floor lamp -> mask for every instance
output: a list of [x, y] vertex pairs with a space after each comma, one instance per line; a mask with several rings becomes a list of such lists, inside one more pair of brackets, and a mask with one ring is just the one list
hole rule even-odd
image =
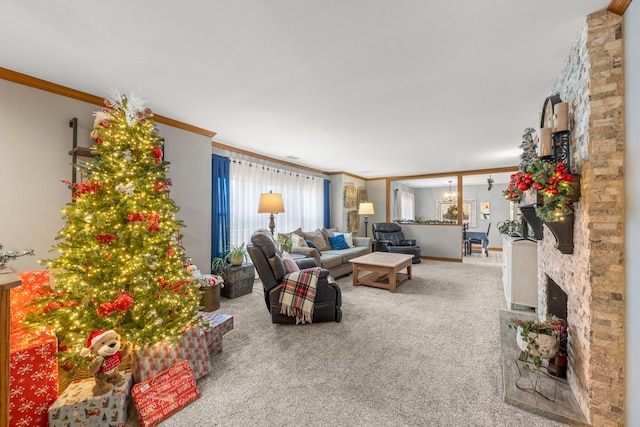
[[273, 237], [274, 234], [275, 224], [275, 219], [274, 214], [281, 213], [285, 213], [282, 196], [280, 193], [272, 193], [271, 191], [268, 193], [262, 193], [260, 196], [258, 211], [258, 213], [270, 213], [270, 219], [269, 228]]
[[368, 231], [368, 215], [370, 214], [374, 214], [374, 212], [373, 203], [364, 202], [359, 204], [359, 209], [358, 213], [361, 215], [366, 215], [364, 216], [365, 230], [365, 237], [368, 237], [367, 233]]

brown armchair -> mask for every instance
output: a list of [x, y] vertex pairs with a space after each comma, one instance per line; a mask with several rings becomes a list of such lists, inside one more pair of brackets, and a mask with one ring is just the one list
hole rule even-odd
[[[270, 231], [266, 229], [259, 229], [252, 235], [251, 242], [247, 247], [247, 251], [257, 271], [263, 285], [265, 302], [274, 323], [297, 323], [295, 318], [280, 313], [281, 306], [279, 302], [282, 285], [286, 270]], [[340, 322], [342, 317], [341, 306], [341, 289], [336, 285], [326, 269], [322, 269], [316, 287], [316, 294], [312, 319], [312, 323], [331, 321]], [[301, 269], [317, 267], [317, 262], [312, 258], [304, 258], [295, 261]]]
[[415, 239], [406, 239], [399, 224], [395, 223], [374, 223], [372, 226], [373, 236], [376, 241], [375, 246], [375, 250], [396, 253], [409, 254], [413, 255], [412, 263], [415, 264], [420, 263], [421, 250]]

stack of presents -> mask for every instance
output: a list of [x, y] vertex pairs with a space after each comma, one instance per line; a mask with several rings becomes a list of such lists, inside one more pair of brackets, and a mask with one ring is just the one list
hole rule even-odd
[[[107, 426], [125, 426], [131, 400], [135, 403], [142, 426], [153, 426], [199, 396], [195, 381], [211, 372], [211, 355], [222, 352], [222, 336], [233, 328], [233, 317], [213, 312], [198, 312], [210, 326], [206, 327], [199, 326], [187, 329], [178, 344], [161, 343], [133, 350], [129, 368], [123, 369], [122, 378], [106, 394], [96, 395], [93, 389], [95, 382], [93, 377], [76, 380], [59, 393], [57, 346], [57, 339], [53, 332], [47, 328], [28, 330], [20, 322], [30, 307], [24, 307], [37, 296], [38, 290], [49, 283], [49, 272], [45, 270], [17, 274], [22, 281], [22, 285], [11, 290], [10, 305], [10, 372], [9, 423], [10, 427]], [[174, 404], [167, 405], [167, 399]]]

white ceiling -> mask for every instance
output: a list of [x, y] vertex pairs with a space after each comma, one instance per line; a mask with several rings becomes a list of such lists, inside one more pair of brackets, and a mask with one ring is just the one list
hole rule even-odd
[[483, 0], [442, 1], [406, 0], [262, 0], [210, 1], [118, 0], [99, 2], [82, 0], [4, 0], [0, 17], [0, 66], [98, 96], [108, 96], [113, 90], [140, 95], [156, 113], [215, 132], [217, 142], [329, 172], [346, 171], [366, 178], [412, 175], [517, 165], [521, 138], [525, 127], [535, 127], [543, 102], [558, 75], [587, 14], [606, 8], [609, 0]]

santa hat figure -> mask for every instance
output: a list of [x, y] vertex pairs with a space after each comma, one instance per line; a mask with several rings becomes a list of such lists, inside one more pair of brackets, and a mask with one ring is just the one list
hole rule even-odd
[[111, 330], [96, 330], [91, 332], [87, 340], [86, 347], [80, 352], [80, 356], [85, 357], [89, 355], [94, 344], [106, 336], [110, 334], [115, 334], [115, 331]]

